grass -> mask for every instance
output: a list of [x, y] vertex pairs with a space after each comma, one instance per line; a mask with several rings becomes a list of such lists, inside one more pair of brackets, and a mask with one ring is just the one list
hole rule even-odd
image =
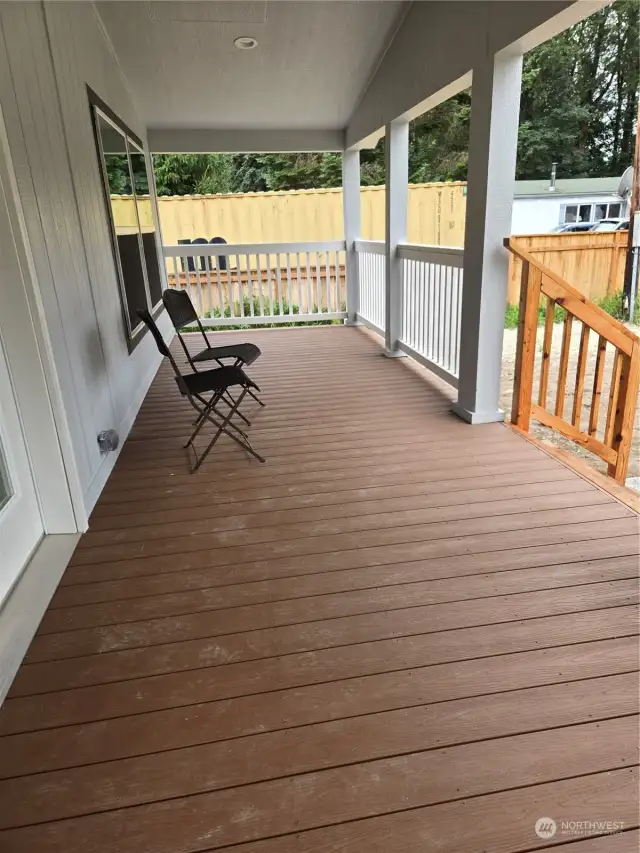
[[[623, 293], [620, 291], [596, 301], [597, 305], [609, 314], [615, 318], [622, 321], [626, 321], [627, 316], [623, 306]], [[505, 328], [510, 329], [517, 328], [519, 311], [519, 306], [508, 304], [505, 311]], [[559, 306], [555, 304], [554, 315], [554, 323], [559, 323], [564, 321], [565, 311]], [[636, 300], [633, 322], [640, 325], [640, 294]], [[540, 305], [538, 312], [538, 325], [543, 325], [545, 318], [545, 306]]]

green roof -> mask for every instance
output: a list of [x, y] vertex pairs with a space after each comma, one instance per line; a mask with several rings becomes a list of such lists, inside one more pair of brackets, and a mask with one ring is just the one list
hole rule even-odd
[[[620, 177], [607, 177], [603, 178], [589, 178], [557, 179], [554, 195], [561, 195], [565, 196], [574, 195], [616, 194], [620, 181]], [[515, 188], [515, 196], [547, 196], [551, 194], [549, 190], [549, 178], [539, 180], [526, 180], [516, 181]]]

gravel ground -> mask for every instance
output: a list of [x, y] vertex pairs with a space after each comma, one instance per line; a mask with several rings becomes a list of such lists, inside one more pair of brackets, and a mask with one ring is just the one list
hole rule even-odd
[[[509, 420], [513, 386], [517, 329], [507, 329], [504, 336], [501, 394], [501, 403]], [[546, 440], [583, 458], [596, 468], [606, 473], [607, 465], [591, 453], [555, 432], [534, 421], [531, 422], [531, 432], [535, 437]], [[573, 326], [564, 414], [565, 419], [570, 419], [572, 411], [581, 326], [580, 322], [574, 322]], [[589, 341], [589, 353], [582, 406], [581, 428], [585, 429], [588, 422], [597, 348], [598, 336], [592, 332]], [[554, 328], [547, 401], [547, 409], [552, 410], [555, 406], [555, 400], [562, 335], [562, 324], [556, 324]], [[598, 437], [602, 439], [607, 413], [611, 374], [613, 362], [613, 349], [609, 346], [606, 353], [605, 372], [600, 411]], [[640, 474], [640, 406], [636, 411], [634, 435], [628, 474], [628, 478], [638, 478]], [[536, 368], [534, 375], [534, 396], [537, 397], [543, 334], [543, 327], [539, 327], [537, 339]], [[639, 489], [638, 481], [628, 481], [628, 485]], [[629, 326], [636, 334], [640, 334], [640, 327]]]

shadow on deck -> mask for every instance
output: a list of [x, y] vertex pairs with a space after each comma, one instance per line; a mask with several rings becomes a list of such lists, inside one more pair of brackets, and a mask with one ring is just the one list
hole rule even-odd
[[[267, 408], [255, 414], [251, 437], [268, 462], [261, 466], [224, 438], [198, 474], [190, 477], [182, 444], [192, 418], [164, 364], [157, 375], [118, 463], [0, 714], [0, 849], [5, 853], [191, 853], [235, 846], [237, 853], [299, 853], [340, 850], [355, 853], [520, 851], [577, 841], [570, 853], [618, 853], [637, 849], [637, 710], [637, 517], [627, 508], [499, 424], [471, 428], [449, 414], [450, 392], [406, 361], [379, 358], [379, 345], [363, 330], [331, 327], [248, 332], [264, 353], [250, 372], [262, 387]], [[561, 833], [560, 821], [623, 821], [627, 833], [586, 840]], [[533, 829], [540, 816], [559, 822], [555, 836], [540, 838]]]

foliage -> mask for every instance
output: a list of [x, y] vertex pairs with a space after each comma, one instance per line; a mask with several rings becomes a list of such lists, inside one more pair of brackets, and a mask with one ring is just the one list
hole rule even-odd
[[[627, 312], [624, 306], [624, 292], [621, 290], [613, 294], [607, 296], [602, 299], [597, 301], [598, 306], [617, 319], [623, 321], [627, 321]], [[640, 324], [640, 294], [636, 299], [634, 314], [632, 321], [636, 325]]]
[[[627, 313], [624, 307], [623, 291], [621, 290], [595, 301], [597, 305], [613, 317], [621, 321], [627, 322]], [[518, 327], [519, 305], [507, 304], [505, 311], [505, 321], [504, 325], [506, 329], [513, 329]], [[556, 304], [554, 310], [554, 323], [560, 323], [564, 321], [566, 311]], [[640, 324], [640, 294], [636, 299], [633, 323]], [[545, 320], [545, 305], [541, 304], [538, 310], [538, 325], [543, 325]]]
[[[507, 304], [505, 310], [505, 319], [504, 328], [511, 329], [517, 328], [519, 315], [519, 305]], [[554, 323], [560, 323], [564, 321], [565, 311], [557, 303], [554, 307]], [[545, 305], [541, 304], [538, 309], [538, 325], [543, 325], [545, 321]]]
[[234, 167], [231, 155], [220, 154], [170, 155], [156, 155], [154, 159], [154, 168], [158, 195], [175, 195], [229, 193], [233, 191]]

